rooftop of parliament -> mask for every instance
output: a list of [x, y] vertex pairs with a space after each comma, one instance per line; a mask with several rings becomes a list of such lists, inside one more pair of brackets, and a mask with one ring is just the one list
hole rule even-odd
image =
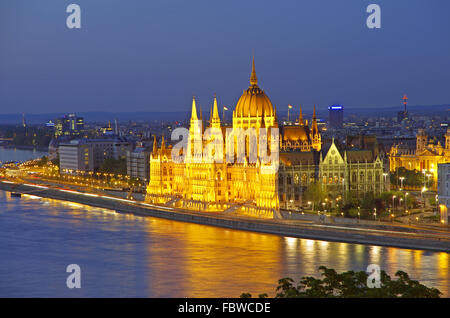
[[[155, 139], [150, 157], [150, 180], [147, 187], [146, 201], [154, 203], [162, 203], [187, 209], [210, 211], [241, 211], [246, 214], [256, 215], [264, 217], [278, 217], [279, 209], [300, 205], [302, 198], [302, 193], [312, 182], [318, 182], [327, 189], [328, 193], [338, 198], [346, 193], [384, 192], [385, 182], [383, 175], [383, 160], [375, 145], [370, 149], [361, 150], [345, 149], [334, 142], [324, 145], [319, 131], [315, 109], [310, 125], [303, 118], [301, 108], [298, 123], [280, 128], [279, 155], [279, 169], [269, 173], [262, 173], [263, 164], [249, 162], [247, 152], [245, 162], [239, 163], [190, 161], [174, 162], [171, 156], [172, 145], [167, 147], [162, 137], [159, 146]], [[249, 88], [244, 90], [235, 107], [232, 118], [232, 128], [244, 128], [268, 129], [279, 127], [276, 108], [264, 91], [259, 87], [253, 59]], [[196, 99], [192, 100], [192, 106], [188, 138], [192, 139], [200, 122], [203, 131], [206, 128], [218, 128], [224, 131], [225, 127], [222, 123], [219, 113], [217, 100], [215, 96], [208, 125], [204, 128], [202, 116], [197, 113]], [[185, 158], [192, 154], [193, 148], [189, 146]], [[207, 145], [203, 141], [202, 148]]]

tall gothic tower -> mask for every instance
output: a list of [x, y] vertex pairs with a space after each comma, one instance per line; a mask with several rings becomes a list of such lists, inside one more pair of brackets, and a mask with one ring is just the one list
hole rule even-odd
[[314, 108], [312, 121], [311, 132], [311, 136], [310, 136], [312, 144], [312, 148], [316, 149], [318, 151], [322, 150], [321, 149], [321, 136], [318, 128], [316, 114], [316, 109], [314, 104]]

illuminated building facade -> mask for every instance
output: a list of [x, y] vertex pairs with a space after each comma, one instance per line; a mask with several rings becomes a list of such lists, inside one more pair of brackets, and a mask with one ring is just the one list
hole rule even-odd
[[62, 117], [56, 119], [52, 126], [54, 128], [54, 132], [56, 137], [62, 136], [66, 136], [79, 135], [84, 129], [84, 118], [77, 116], [74, 114], [69, 114]]
[[315, 105], [314, 108], [311, 129], [306, 121], [306, 125], [303, 119], [302, 110], [300, 106], [300, 113], [298, 121], [298, 125], [288, 125], [283, 127], [283, 137], [281, 141], [280, 148], [283, 150], [299, 150], [303, 152], [308, 152], [312, 150], [320, 151], [322, 146], [321, 134], [320, 134], [317, 122], [316, 112]]
[[[155, 137], [153, 145], [153, 150], [150, 156], [150, 181], [148, 185], [146, 198], [147, 202], [163, 203], [190, 209], [214, 211], [229, 211], [238, 210], [248, 213], [263, 216], [276, 217], [279, 207], [277, 170], [270, 165], [261, 163], [259, 156], [256, 162], [249, 160], [249, 149], [250, 137], [246, 137], [242, 144], [237, 138], [228, 139], [224, 142], [222, 154], [214, 154], [222, 157], [221, 162], [207, 160], [202, 155], [208, 144], [202, 137], [204, 130], [203, 119], [198, 117], [196, 101], [194, 97], [192, 104], [187, 151], [182, 162], [177, 162], [172, 159], [172, 146], [166, 146], [163, 137], [159, 148]], [[270, 137], [270, 128], [278, 129], [276, 110], [263, 90], [259, 88], [253, 60], [249, 89], [244, 90], [233, 112], [232, 126], [233, 130], [241, 129], [245, 131], [255, 128], [258, 140], [261, 128], [265, 130]], [[221, 132], [221, 136], [226, 136], [225, 129], [219, 116], [217, 99], [215, 96], [208, 127], [212, 130]], [[230, 163], [225, 160], [226, 147], [232, 146], [236, 155], [243, 143], [245, 151], [244, 162], [236, 162]], [[195, 149], [200, 149], [200, 153]]]
[[429, 142], [429, 139], [424, 129], [419, 129], [416, 138], [416, 146], [415, 150], [402, 148], [401, 145], [395, 145], [391, 148], [389, 156], [390, 162], [390, 171], [395, 172], [398, 168], [403, 167], [409, 170], [418, 170], [416, 171], [427, 173], [432, 175], [434, 180], [437, 180], [438, 171], [437, 170], [438, 164], [445, 163], [450, 163], [450, 127], [445, 134], [445, 144], [443, 147], [440, 142], [434, 143]]
[[60, 161], [60, 172], [65, 173], [76, 174], [82, 172], [93, 171], [97, 170], [106, 159], [125, 159], [128, 151], [132, 150], [133, 144], [123, 139], [117, 138], [115, 139], [80, 139], [72, 140], [67, 143], [60, 143], [58, 149]]
[[138, 147], [132, 151], [128, 150], [126, 155], [127, 169], [127, 175], [133, 178], [138, 178], [143, 181], [148, 182], [150, 173], [150, 157], [151, 149], [143, 147]]
[[280, 202], [281, 207], [291, 209], [302, 205], [302, 194], [312, 182], [318, 181], [330, 197], [343, 197], [348, 193], [355, 197], [359, 197], [367, 193], [372, 193], [377, 196], [385, 190], [383, 159], [378, 152], [370, 150], [352, 149], [339, 150], [333, 139], [332, 143], [323, 147], [319, 152], [313, 150], [309, 152], [280, 152], [279, 186]]

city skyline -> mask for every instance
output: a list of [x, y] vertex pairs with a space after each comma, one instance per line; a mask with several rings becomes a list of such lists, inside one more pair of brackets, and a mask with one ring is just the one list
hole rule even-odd
[[354, 107], [370, 108], [401, 104], [401, 96], [407, 93], [412, 105], [449, 104], [450, 93], [445, 86], [450, 79], [449, 42], [443, 40], [450, 23], [445, 15], [447, 5], [442, 2], [424, 5], [417, 1], [379, 2], [382, 12], [382, 29], [367, 29], [366, 24], [368, 1], [339, 3], [328, 1], [324, 4], [287, 2], [282, 9], [273, 4], [250, 2], [232, 2], [225, 5], [204, 2], [188, 3], [179, 1], [142, 3], [130, 6], [114, 0], [106, 9], [98, 3], [77, 1], [81, 8], [82, 29], [70, 31], [65, 24], [65, 5], [48, 2], [31, 3], [6, 1], [1, 4], [3, 24], [0, 35], [4, 48], [0, 53], [0, 102], [2, 113], [33, 113], [107, 111], [186, 111], [193, 94], [207, 110], [216, 92], [219, 103], [233, 109], [247, 79], [253, 53], [261, 86], [281, 112], [289, 104], [307, 109], [314, 104], [324, 107], [340, 103], [347, 109]]

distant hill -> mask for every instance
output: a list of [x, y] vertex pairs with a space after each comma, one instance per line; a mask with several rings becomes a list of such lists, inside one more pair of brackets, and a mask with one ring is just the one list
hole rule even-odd
[[[182, 121], [188, 119], [190, 115], [190, 111], [182, 112], [176, 112], [80, 112], [75, 114], [84, 117], [85, 122], [102, 122], [102, 123], [116, 119], [120, 122], [136, 121], [137, 122], [147, 122], [167, 120], [178, 120]], [[380, 116], [391, 117], [396, 116], [397, 112], [402, 110], [401, 106], [383, 107], [376, 108], [346, 107], [344, 106], [344, 116], [356, 115], [363, 116]], [[408, 111], [414, 115], [420, 115], [449, 116], [450, 104], [446, 105], [418, 105], [408, 106]], [[65, 113], [48, 113], [44, 114], [25, 114], [25, 119], [28, 124], [43, 124], [58, 117], [62, 117]], [[0, 114], [0, 124], [20, 124], [22, 121], [22, 114]], [[328, 117], [328, 111], [326, 107], [317, 108], [317, 116], [324, 118]], [[278, 118], [285, 118], [287, 115], [287, 110], [282, 112], [278, 106]], [[309, 118], [312, 113], [312, 109], [304, 108], [304, 115]], [[233, 112], [229, 111], [226, 114], [228, 121]], [[209, 118], [209, 114], [205, 111], [202, 118]], [[290, 116], [297, 116], [295, 110]]]

